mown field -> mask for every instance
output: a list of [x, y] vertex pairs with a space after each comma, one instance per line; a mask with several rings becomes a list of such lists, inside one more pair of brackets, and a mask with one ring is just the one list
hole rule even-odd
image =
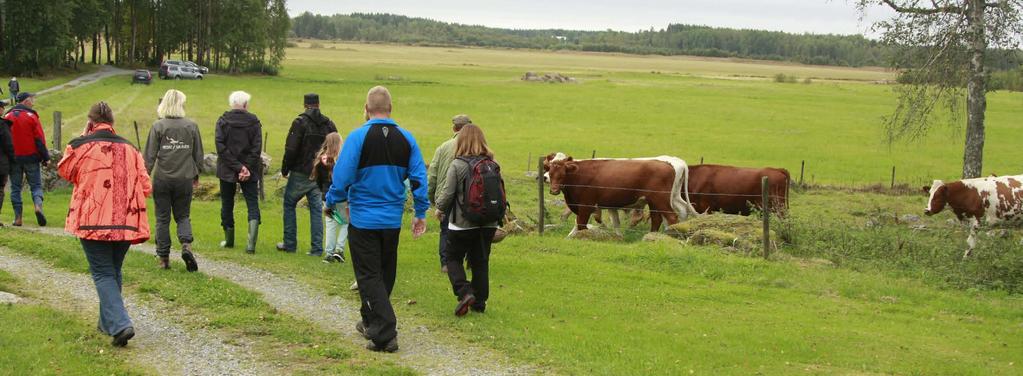
[[[1018, 374], [1023, 358], [1022, 250], [1017, 232], [1002, 238], [984, 238], [973, 260], [961, 260], [965, 235], [949, 222], [949, 213], [908, 224], [891, 219], [922, 212], [925, 197], [845, 191], [793, 192], [791, 217], [776, 226], [789, 242], [769, 261], [714, 247], [642, 242], [594, 242], [564, 239], [568, 227], [559, 223], [544, 236], [513, 236], [495, 247], [492, 262], [493, 290], [487, 313], [458, 320], [451, 315], [454, 299], [436, 261], [436, 221], [420, 241], [403, 234], [398, 281], [393, 298], [404, 326], [424, 325], [433, 333], [492, 348], [553, 374]], [[212, 147], [212, 126], [231, 90], [242, 89], [254, 94], [253, 108], [270, 134], [267, 151], [279, 161], [287, 126], [300, 109], [303, 92], [320, 92], [325, 111], [344, 129], [359, 125], [365, 90], [378, 83], [389, 86], [395, 96], [396, 118], [417, 135], [428, 160], [437, 144], [449, 137], [449, 117], [463, 111], [483, 126], [505, 169], [514, 211], [528, 221], [536, 217], [536, 184], [523, 173], [538, 155], [557, 150], [583, 156], [642, 156], [673, 154], [689, 160], [798, 169], [800, 160], [808, 161], [807, 182], [852, 186], [887, 181], [893, 164], [905, 172], [900, 182], [918, 185], [933, 178], [954, 178], [960, 169], [960, 143], [950, 130], [938, 130], [924, 142], [890, 148], [881, 142], [879, 117], [891, 110], [890, 87], [869, 83], [892, 78], [887, 72], [696, 59], [410, 47], [326, 43], [324, 48], [292, 48], [282, 77], [209, 77], [206, 81], [156, 82], [150, 87], [130, 86], [122, 77], [40, 98], [40, 109], [65, 111], [65, 134], [81, 131], [88, 103], [106, 99], [118, 112], [122, 134], [134, 140], [129, 120], [137, 120], [144, 133], [155, 116], [156, 99], [170, 86], [189, 94], [189, 107]], [[193, 207], [197, 252], [204, 256], [269, 270], [357, 304], [358, 296], [347, 289], [353, 278], [350, 265], [328, 265], [310, 257], [273, 252], [281, 232], [281, 201], [274, 193], [284, 182], [269, 178], [258, 254], [219, 249], [219, 202], [198, 200]], [[1004, 174], [1018, 168], [1023, 94], [994, 92], [989, 101], [986, 171]], [[76, 242], [0, 229], [0, 244], [79, 272], [84, 268]], [[131, 286], [143, 286], [146, 294], [175, 297], [216, 281], [139, 270], [156, 264], [150, 257], [133, 252], [126, 272]], [[223, 314], [204, 306], [222, 304], [213, 295], [200, 294], [179, 304], [210, 315], [255, 315], [264, 307], [225, 307]], [[521, 83], [525, 71], [558, 72], [579, 78], [580, 84]], [[48, 195], [46, 212], [57, 219], [66, 209], [68, 191]], [[769, 79], [777, 73], [813, 78], [811, 84], [781, 84]], [[249, 321], [226, 320], [244, 333]], [[305, 346], [321, 341], [338, 347], [317, 333]], [[308, 231], [299, 231], [299, 245], [307, 247]], [[10, 223], [10, 209], [0, 213], [0, 222]], [[358, 361], [363, 355], [357, 350], [345, 354]], [[287, 318], [287, 334], [298, 324]], [[309, 221], [299, 213], [300, 229]], [[304, 342], [288, 337], [271, 341]]]

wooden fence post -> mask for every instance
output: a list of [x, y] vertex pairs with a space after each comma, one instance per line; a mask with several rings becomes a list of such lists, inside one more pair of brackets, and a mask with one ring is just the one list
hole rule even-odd
[[538, 194], [538, 206], [539, 210], [538, 221], [538, 231], [540, 235], [543, 235], [545, 227], [545, 217], [544, 188], [544, 164], [545, 158], [541, 157], [538, 161], [538, 172], [537, 176]]
[[62, 113], [59, 111], [54, 111], [53, 115], [54, 119], [53, 127], [54, 127], [52, 136], [53, 138], [53, 149], [63, 152], [62, 145]]
[[805, 164], [805, 160], [801, 161], [801, 167], [799, 180], [799, 184], [800, 188], [804, 188], [804, 178]]
[[894, 189], [895, 185], [896, 175], [896, 166], [893, 165], [892, 169], [891, 180], [891, 189]]
[[265, 133], [262, 144], [263, 144], [263, 152], [265, 153], [267, 149], [268, 139], [268, 133], [270, 132], [265, 132]]
[[133, 121], [135, 134], [136, 136], [137, 146], [139, 150], [142, 150], [143, 148], [142, 144], [141, 144], [139, 131], [137, 121]]
[[762, 205], [763, 209], [762, 213], [763, 221], [763, 248], [764, 246], [763, 254], [765, 259], [769, 259], [770, 247], [770, 233], [769, 222], [770, 212], [769, 189], [769, 180], [767, 176], [762, 176]]
[[596, 153], [596, 152], [594, 149], [592, 152], [591, 159], [595, 159]]
[[525, 170], [526, 171], [528, 171], [530, 167], [532, 159], [532, 156], [531, 151], [528, 155], [527, 162], [527, 166]]
[[700, 158], [700, 165], [704, 164], [704, 158], [702, 155]]

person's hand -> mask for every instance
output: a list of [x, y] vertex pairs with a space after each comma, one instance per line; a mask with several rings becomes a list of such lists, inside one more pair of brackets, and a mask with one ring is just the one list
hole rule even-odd
[[331, 206], [325, 205], [323, 209], [323, 211], [324, 215], [328, 216], [328, 217], [333, 215], [333, 211]]
[[198, 189], [200, 185], [199, 179], [197, 178], [195, 178], [192, 183], [193, 190]]
[[442, 221], [444, 217], [444, 213], [438, 209], [436, 210], [435, 210], [434, 214], [437, 219]]
[[416, 239], [420, 238], [426, 231], [426, 222], [425, 218], [414, 218], [412, 221], [413, 238]]
[[238, 178], [238, 180], [243, 182], [248, 181], [251, 176], [251, 172], [249, 170], [246, 166], [242, 166], [242, 168], [239, 173]]

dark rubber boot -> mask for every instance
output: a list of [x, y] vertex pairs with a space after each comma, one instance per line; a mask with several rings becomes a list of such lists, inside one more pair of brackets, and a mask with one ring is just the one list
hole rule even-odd
[[222, 248], [234, 248], [235, 233], [235, 229], [226, 227], [224, 228], [225, 240], [219, 243]]
[[248, 235], [248, 239], [246, 249], [246, 253], [253, 254], [255, 253], [255, 249], [258, 238], [259, 220], [250, 220], [249, 223]]
[[190, 243], [183, 243], [181, 256], [186, 265], [186, 270], [189, 272], [196, 272], [198, 269], [197, 263], [194, 256], [192, 252], [192, 248]]

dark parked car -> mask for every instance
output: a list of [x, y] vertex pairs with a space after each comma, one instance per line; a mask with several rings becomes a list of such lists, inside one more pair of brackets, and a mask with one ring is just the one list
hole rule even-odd
[[152, 81], [152, 76], [151, 72], [145, 69], [139, 69], [134, 72], [132, 79], [132, 84], [139, 83], [149, 85]]

